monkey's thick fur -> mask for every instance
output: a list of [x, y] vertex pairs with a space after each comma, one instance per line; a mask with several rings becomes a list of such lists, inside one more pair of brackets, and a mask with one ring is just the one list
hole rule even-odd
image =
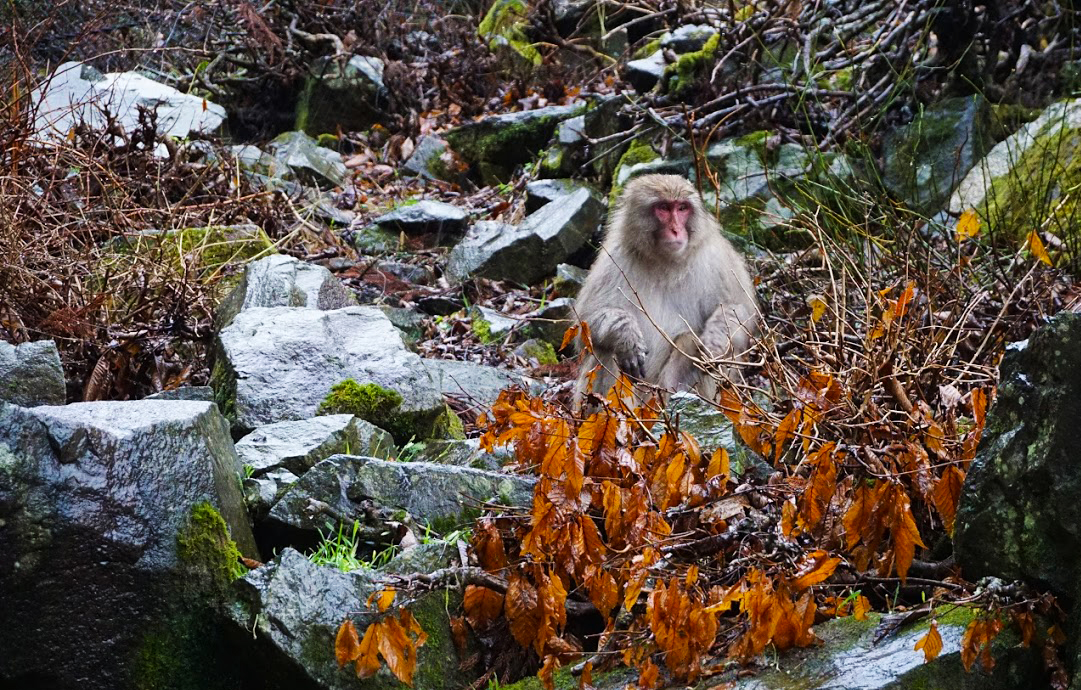
[[[683, 177], [672, 175], [644, 175], [628, 183], [608, 221], [605, 239], [576, 302], [577, 315], [590, 326], [594, 353], [583, 358], [575, 391], [575, 407], [579, 407], [589, 387], [590, 372], [599, 365], [591, 390], [605, 395], [621, 370], [642, 381], [669, 389], [697, 389], [703, 396], [714, 397], [716, 384], [687, 357], [731, 359], [746, 350], [756, 329], [758, 311], [754, 288], [743, 258], [722, 234], [714, 218], [706, 211], [696, 189]], [[658, 204], [686, 201], [691, 206], [686, 221], [687, 243], [681, 250], [661, 242], [662, 224], [654, 210]]]

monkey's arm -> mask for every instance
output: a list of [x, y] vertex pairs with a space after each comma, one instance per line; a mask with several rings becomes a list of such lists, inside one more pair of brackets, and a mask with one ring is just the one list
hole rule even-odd
[[708, 356], [727, 359], [736, 358], [751, 347], [751, 339], [757, 328], [757, 315], [752, 306], [737, 303], [720, 305], [709, 318], [703, 328], [701, 336], [701, 343]]
[[687, 331], [674, 338], [674, 346], [661, 371], [659, 382], [662, 387], [674, 390], [694, 387], [701, 378], [701, 373], [695, 365], [695, 360], [706, 362], [712, 358], [733, 359], [748, 349], [756, 326], [756, 316], [747, 305], [736, 305], [719, 306], [706, 322], [700, 335]]
[[648, 354], [642, 334], [634, 318], [628, 311], [613, 307], [607, 307], [585, 318], [590, 327], [593, 344], [599, 358], [603, 361], [603, 355], [609, 352], [613, 354], [620, 369], [631, 376], [639, 378], [644, 377], [646, 358]]

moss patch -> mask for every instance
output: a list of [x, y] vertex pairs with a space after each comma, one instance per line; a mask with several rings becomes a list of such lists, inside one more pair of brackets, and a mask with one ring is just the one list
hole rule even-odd
[[504, 46], [508, 47], [525, 62], [534, 66], [539, 66], [543, 58], [532, 44], [525, 32], [528, 25], [529, 6], [522, 0], [495, 0], [478, 26], [478, 35], [488, 43], [489, 47], [494, 53]]
[[187, 526], [177, 533], [177, 554], [183, 568], [187, 573], [214, 590], [223, 593], [232, 581], [244, 575], [246, 571], [240, 560], [240, 553], [235, 543], [231, 540], [226, 523], [218, 511], [210, 503], [204, 502], [195, 505], [192, 509]]
[[[651, 162], [659, 158], [659, 154], [646, 142], [635, 139], [628, 147], [619, 160], [614, 170], [613, 179], [618, 179], [621, 170], [639, 164]], [[622, 191], [623, 185], [614, 182], [609, 197], [609, 209], [614, 208], [615, 203]]]
[[666, 67], [662, 82], [668, 94], [677, 97], [683, 95], [692, 88], [698, 76], [707, 68], [711, 68], [716, 63], [716, 53], [719, 45], [720, 33], [715, 33], [706, 41], [701, 50], [690, 52], [679, 56], [675, 62]]
[[471, 330], [481, 343], [487, 345], [491, 345], [499, 342], [500, 338], [492, 335], [491, 328], [491, 323], [479, 316], [479, 312], [472, 318]]
[[398, 411], [403, 401], [401, 394], [374, 383], [360, 384], [352, 379], [346, 379], [334, 385], [317, 410], [316, 415], [352, 414], [377, 426], [388, 429], [395, 423], [400, 415]]

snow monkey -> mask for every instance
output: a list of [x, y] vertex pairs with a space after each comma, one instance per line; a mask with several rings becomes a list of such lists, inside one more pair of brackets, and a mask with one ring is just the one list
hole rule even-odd
[[580, 292], [576, 306], [578, 317], [590, 326], [594, 353], [583, 358], [575, 391], [575, 408], [579, 407], [589, 385], [589, 372], [601, 364], [591, 390], [605, 395], [620, 371], [634, 378], [669, 389], [698, 389], [700, 393], [713, 398], [716, 384], [690, 358], [733, 358], [748, 349], [758, 314], [754, 288], [744, 260], [723, 235], [692, 184], [681, 176], [652, 174], [636, 178], [625, 187], [609, 220], [601, 250]]

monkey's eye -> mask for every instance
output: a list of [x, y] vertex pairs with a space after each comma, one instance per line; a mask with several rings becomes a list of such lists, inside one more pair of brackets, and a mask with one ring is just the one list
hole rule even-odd
[[679, 202], [676, 206], [677, 211], [682, 212], [689, 212], [691, 209], [690, 204], [686, 202]]

